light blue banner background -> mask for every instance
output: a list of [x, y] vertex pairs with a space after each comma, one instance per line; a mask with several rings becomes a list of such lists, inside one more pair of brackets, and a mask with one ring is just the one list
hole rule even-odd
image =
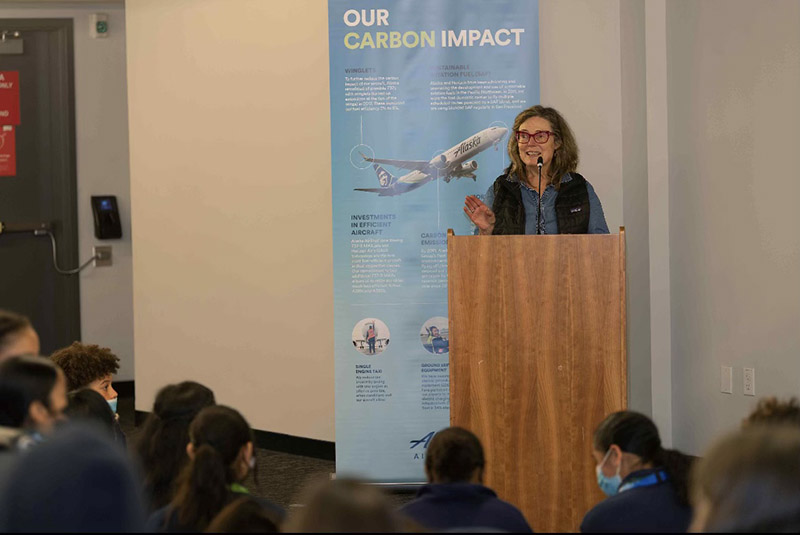
[[[445, 232], [452, 227], [458, 235], [474, 232], [462, 209], [466, 194], [482, 195], [508, 164], [506, 149], [508, 134], [497, 144], [469, 159], [478, 163], [474, 178], [435, 179], [418, 188], [396, 196], [382, 196], [354, 188], [381, 188], [375, 168], [359, 154], [378, 159], [427, 161], [492, 125], [511, 128], [515, 115], [524, 108], [539, 102], [538, 1], [411, 0], [391, 1], [329, 0], [336, 389], [336, 473], [387, 482], [424, 481], [424, 452], [432, 433], [449, 425], [449, 405], [446, 398], [448, 353], [434, 354], [424, 347], [426, 327], [436, 325], [446, 336], [447, 286], [423, 278], [423, 268], [447, 277], [442, 265], [436, 266], [432, 259], [446, 257]], [[485, 109], [432, 110], [431, 82], [456, 82], [448, 86], [436, 86], [435, 90], [464, 90], [466, 81], [484, 81], [488, 90], [510, 80], [525, 86], [513, 108], [499, 109], [485, 96]], [[362, 43], [366, 32], [378, 43], [378, 32], [434, 32], [435, 46], [348, 49], [344, 36], [352, 46]], [[462, 42], [460, 46], [442, 47], [442, 31], [487, 30], [494, 40], [499, 29], [524, 29], [517, 46], [514, 34], [500, 33], [499, 39], [511, 41], [508, 46]], [[374, 323], [380, 345], [372, 355], [365, 339], [367, 326]], [[344, 24], [347, 10], [366, 14], [360, 22], [374, 21], [372, 26]], [[380, 167], [398, 179], [412, 171], [383, 163]], [[396, 89], [387, 91], [382, 78], [396, 78]], [[367, 94], [367, 110], [351, 109]], [[383, 223], [381, 227], [352, 227], [365, 221]], [[367, 229], [381, 232], [373, 235], [352, 234]], [[385, 19], [371, 10], [388, 10]], [[354, 24], [359, 18], [351, 11], [348, 20]], [[398, 240], [386, 244], [362, 240]], [[449, 108], [459, 107], [451, 95]], [[374, 277], [374, 270], [384, 270], [383, 276]], [[413, 44], [413, 35], [408, 34], [407, 43]]]

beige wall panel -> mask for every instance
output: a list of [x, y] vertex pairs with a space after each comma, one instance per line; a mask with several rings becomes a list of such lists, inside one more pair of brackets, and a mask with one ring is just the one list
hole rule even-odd
[[[758, 398], [743, 396], [743, 367], [755, 367], [756, 395], [796, 395], [800, 389], [800, 214], [796, 206], [800, 193], [800, 98], [800, 3], [793, 1], [752, 2], [744, 0], [706, 0], [702, 2], [671, 1], [667, 3], [669, 142], [669, 217], [672, 324], [674, 444], [692, 453], [701, 453], [720, 432], [737, 427]], [[733, 395], [719, 392], [721, 364], [734, 367]]]
[[136, 353], [137, 410], [150, 410], [157, 389], [168, 383], [192, 378], [214, 389], [219, 402], [239, 408], [256, 429], [333, 441], [333, 334], [330, 155], [327, 23], [326, 3], [317, 0], [282, 2], [251, 0], [138, 0], [127, 2], [130, 133], [134, 244], [134, 298]]

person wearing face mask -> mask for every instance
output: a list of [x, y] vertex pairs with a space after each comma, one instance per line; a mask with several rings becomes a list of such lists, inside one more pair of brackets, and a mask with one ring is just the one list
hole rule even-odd
[[127, 440], [119, 424], [117, 412], [118, 394], [112, 386], [113, 378], [119, 368], [119, 358], [108, 348], [103, 348], [97, 345], [75, 342], [69, 346], [56, 351], [51, 356], [51, 360], [63, 370], [66, 376], [68, 385], [68, 391], [73, 392], [84, 388], [88, 388], [102, 395], [115, 415], [114, 432], [114, 441], [121, 446], [126, 448]]
[[[252, 429], [239, 412], [231, 408], [218, 405], [202, 409], [193, 420], [189, 428], [189, 444], [185, 447], [190, 460], [180, 477], [175, 495], [170, 504], [153, 513], [147, 523], [148, 532], [175, 532], [204, 531], [219, 512], [226, 506], [241, 497], [249, 497], [249, 492], [241, 483], [256, 466]], [[250, 497], [281, 521], [285, 514], [282, 508], [266, 500]]]
[[[537, 105], [524, 110], [516, 117], [508, 145], [508, 153], [512, 163], [487, 191], [484, 201], [473, 195], [466, 197], [464, 211], [476, 227], [477, 233], [481, 235], [538, 234], [609, 234], [608, 228], [600, 201], [590, 183], [576, 171], [578, 163], [578, 147], [571, 129], [559, 112], [554, 109]], [[541, 192], [539, 163], [541, 159]]]
[[57, 423], [64, 419], [63, 412], [67, 405], [66, 382], [63, 372], [44, 357], [11, 357], [0, 364], [0, 485], [6, 480], [5, 476], [16, 458], [18, 452], [44, 441], [46, 436], [52, 432]]
[[631, 411], [620, 411], [607, 416], [595, 431], [593, 442], [593, 456], [595, 460], [597, 481], [600, 488], [608, 497], [585, 515], [580, 528], [581, 532], [685, 532], [689, 526], [692, 515], [688, 494], [689, 474], [694, 458], [677, 451], [663, 449], [657, 428], [647, 416]]

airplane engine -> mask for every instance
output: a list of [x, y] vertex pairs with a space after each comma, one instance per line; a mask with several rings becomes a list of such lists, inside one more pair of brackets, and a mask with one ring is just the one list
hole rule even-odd
[[473, 161], [464, 162], [461, 167], [462, 167], [462, 171], [467, 172], [473, 171], [477, 169], [478, 168], [478, 164], [476, 161], [472, 160]]

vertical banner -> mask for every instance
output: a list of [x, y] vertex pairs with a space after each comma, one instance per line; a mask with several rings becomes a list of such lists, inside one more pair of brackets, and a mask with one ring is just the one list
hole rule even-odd
[[334, 272], [337, 472], [384, 482], [424, 481], [424, 453], [433, 433], [449, 425], [449, 390], [446, 231], [452, 227], [457, 234], [473, 233], [473, 228], [463, 209], [465, 195], [482, 195], [508, 164], [507, 144], [514, 117], [523, 109], [539, 102], [538, 2], [511, 0], [489, 2], [469, 0], [329, 0], [330, 73]]

